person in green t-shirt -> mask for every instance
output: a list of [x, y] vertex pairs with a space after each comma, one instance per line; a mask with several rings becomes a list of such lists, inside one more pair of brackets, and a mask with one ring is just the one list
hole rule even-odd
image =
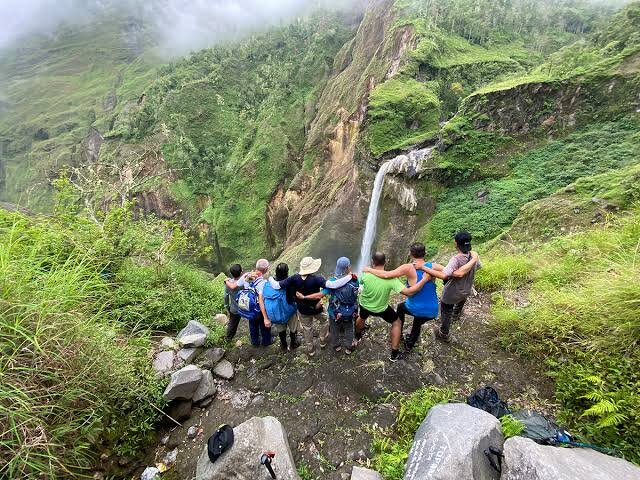
[[[399, 349], [402, 333], [402, 324], [396, 312], [389, 304], [391, 293], [401, 293], [406, 296], [412, 296], [421, 290], [429, 277], [426, 275], [412, 287], [407, 287], [398, 279], [382, 279], [370, 273], [363, 273], [359, 280], [362, 289], [359, 298], [360, 307], [359, 314], [356, 324], [356, 338], [361, 339], [366, 319], [370, 316], [379, 317], [391, 324], [391, 350], [390, 361], [394, 362], [399, 359]], [[372, 256], [372, 269], [377, 270], [384, 270], [386, 262], [385, 253], [377, 252]]]

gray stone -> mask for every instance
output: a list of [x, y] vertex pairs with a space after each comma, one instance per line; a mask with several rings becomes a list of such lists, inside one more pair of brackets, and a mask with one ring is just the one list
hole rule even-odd
[[192, 320], [178, 333], [177, 338], [179, 342], [183, 338], [190, 335], [199, 334], [205, 334], [205, 338], [209, 333], [209, 329], [205, 326], [199, 322], [194, 320]]
[[205, 399], [199, 402], [198, 406], [201, 408], [205, 408], [209, 406], [213, 402], [214, 398], [213, 396], [210, 397]]
[[195, 480], [230, 480], [229, 472], [233, 472], [233, 478], [239, 479], [264, 480], [271, 480], [271, 476], [258, 460], [265, 451], [272, 451], [276, 454], [272, 465], [278, 480], [301, 480], [296, 470], [286, 433], [278, 420], [273, 417], [262, 418], [254, 417], [233, 429], [235, 440], [233, 446], [219, 457], [215, 464], [210, 462], [205, 444], [197, 464]]
[[203, 371], [203, 375], [199, 385], [196, 391], [193, 396], [193, 402], [199, 402], [205, 399], [213, 396], [216, 392], [217, 388], [214, 382], [212, 373], [207, 370]]
[[161, 438], [160, 443], [161, 445], [166, 446], [168, 443], [170, 439], [170, 435], [166, 435]]
[[352, 468], [351, 480], [383, 480], [383, 478], [378, 472], [368, 469], [356, 466]]
[[234, 367], [230, 362], [226, 360], [221, 360], [215, 367], [213, 371], [214, 374], [224, 379], [229, 380], [234, 377]]
[[178, 449], [176, 448], [166, 453], [163, 459], [163, 463], [167, 466], [171, 466], [177, 462]]
[[226, 352], [223, 348], [216, 347], [205, 350], [199, 357], [198, 362], [203, 368], [212, 369], [224, 356]]
[[167, 400], [182, 399], [191, 399], [198, 387], [203, 375], [202, 371], [197, 366], [189, 365], [175, 372], [171, 376], [171, 380], [164, 392], [164, 398]]
[[192, 334], [184, 336], [179, 339], [179, 343], [182, 347], [187, 348], [193, 348], [202, 347], [206, 341], [207, 335], [200, 333], [195, 333], [197, 334]]
[[532, 440], [522, 437], [513, 437], [506, 441], [504, 447], [503, 480], [572, 480], [576, 479], [585, 480], [640, 480], [640, 468], [624, 460], [608, 456], [590, 449], [572, 448], [570, 449], [539, 445]]
[[158, 480], [159, 478], [159, 472], [158, 468], [154, 467], [147, 467], [143, 472], [141, 475], [140, 480]]
[[175, 358], [175, 355], [173, 351], [163, 351], [158, 353], [152, 364], [152, 367], [156, 373], [157, 379], [166, 375], [172, 370]]
[[161, 340], [160, 344], [162, 348], [172, 350], [176, 348], [177, 346], [177, 342], [173, 339], [169, 337], [165, 337]]
[[199, 353], [199, 349], [195, 348], [184, 348], [178, 351], [178, 358], [188, 365], [192, 363], [197, 357]]
[[166, 446], [169, 449], [174, 449], [178, 447], [182, 444], [182, 436], [177, 433], [179, 432], [173, 432], [175, 433], [171, 434], [168, 442]]
[[491, 446], [501, 448], [504, 442], [499, 420], [488, 413], [465, 404], [446, 404], [433, 407], [416, 433], [406, 466], [404, 480], [455, 480], [459, 479], [478, 480], [496, 480], [500, 475], [491, 466], [483, 452]]
[[187, 431], [187, 438], [192, 439], [196, 437], [197, 435], [197, 427], [193, 426], [191, 426]]
[[216, 314], [213, 320], [223, 326], [226, 326], [228, 322], [228, 317], [224, 314]]

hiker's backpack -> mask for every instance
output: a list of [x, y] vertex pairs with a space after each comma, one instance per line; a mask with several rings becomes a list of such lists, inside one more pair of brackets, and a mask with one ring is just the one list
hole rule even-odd
[[331, 305], [335, 315], [336, 320], [348, 321], [354, 317], [357, 310], [358, 300], [358, 289], [353, 280], [332, 292], [331, 299]]
[[511, 413], [506, 403], [501, 400], [500, 399], [496, 390], [489, 386], [484, 386], [486, 387], [477, 390], [470, 396], [468, 398], [467, 403], [471, 406], [485, 411], [493, 415], [498, 418], [500, 418], [505, 415]]
[[539, 414], [528, 410], [523, 410], [513, 414], [513, 417], [519, 421], [524, 425], [524, 429], [519, 435], [528, 438], [529, 438], [542, 445], [555, 445], [560, 443], [569, 444], [572, 440], [571, 436], [554, 422]]
[[292, 315], [294, 315], [296, 311], [296, 305], [288, 302], [286, 289], [275, 290], [267, 281], [263, 290], [264, 304], [267, 315], [270, 321], [275, 324], [287, 324]]
[[259, 296], [257, 291], [256, 286], [259, 281], [264, 281], [264, 279], [259, 278], [238, 292], [236, 296], [236, 301], [238, 305], [238, 314], [242, 317], [249, 320], [255, 320], [260, 317], [261, 313], [258, 296]]

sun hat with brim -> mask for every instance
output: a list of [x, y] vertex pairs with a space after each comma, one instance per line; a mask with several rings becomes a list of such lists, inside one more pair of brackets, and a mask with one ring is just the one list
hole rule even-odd
[[315, 273], [320, 269], [322, 263], [321, 259], [314, 259], [311, 257], [306, 257], [301, 260], [300, 264], [299, 275], [307, 275]]

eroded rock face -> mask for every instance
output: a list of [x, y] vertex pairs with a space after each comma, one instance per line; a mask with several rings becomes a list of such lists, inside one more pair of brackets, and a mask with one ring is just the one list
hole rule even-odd
[[576, 480], [640, 480], [640, 468], [624, 460], [608, 456], [590, 449], [572, 448], [571, 449], [539, 445], [530, 439], [519, 437], [514, 437], [507, 440], [504, 447], [504, 459], [502, 480]]
[[496, 480], [501, 476], [491, 466], [484, 453], [490, 446], [501, 448], [504, 442], [500, 427], [500, 422], [490, 414], [465, 404], [446, 404], [433, 407], [415, 435], [414, 443], [410, 452], [405, 472], [404, 480]]
[[175, 372], [171, 376], [171, 380], [164, 393], [164, 398], [167, 400], [184, 399], [191, 399], [199, 385], [203, 375], [202, 371], [197, 366], [189, 365]]
[[272, 465], [278, 480], [301, 480], [296, 470], [286, 433], [278, 420], [273, 417], [253, 418], [234, 428], [234, 445], [228, 450], [213, 464], [209, 460], [206, 444], [198, 461], [195, 480], [272, 480], [267, 470], [259, 461], [261, 456], [264, 452], [271, 451], [276, 453]]

